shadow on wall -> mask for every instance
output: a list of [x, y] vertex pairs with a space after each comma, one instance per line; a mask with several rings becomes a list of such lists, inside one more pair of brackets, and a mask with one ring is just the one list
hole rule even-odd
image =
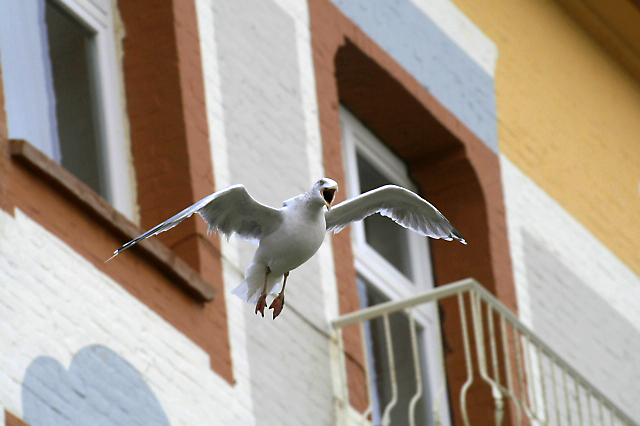
[[31, 425], [170, 425], [167, 417], [151, 389], [139, 374], [129, 363], [107, 347], [99, 345], [91, 345], [82, 349], [74, 356], [68, 371], [56, 360], [50, 357], [40, 356], [33, 361], [26, 371], [22, 386], [22, 400], [24, 421]]

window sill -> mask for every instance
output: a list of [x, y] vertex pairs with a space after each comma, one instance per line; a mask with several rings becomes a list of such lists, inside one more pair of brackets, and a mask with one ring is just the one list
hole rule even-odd
[[[65, 194], [82, 208], [88, 211], [103, 225], [123, 237], [123, 241], [132, 239], [144, 232], [115, 209], [95, 192], [58, 164], [47, 157], [37, 149], [24, 140], [10, 140], [10, 153], [13, 160], [26, 166]], [[168, 248], [156, 240], [143, 240], [130, 250], [137, 250], [143, 254], [165, 273], [169, 275], [174, 282], [193, 298], [201, 302], [208, 302], [214, 299], [215, 289], [196, 271], [179, 258]]]

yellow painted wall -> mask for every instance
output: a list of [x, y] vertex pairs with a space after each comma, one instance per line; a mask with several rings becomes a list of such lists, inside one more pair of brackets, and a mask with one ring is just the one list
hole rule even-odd
[[640, 82], [617, 62], [569, 15], [554, 0], [453, 0], [456, 5], [498, 45], [498, 58], [495, 79], [499, 150], [560, 204], [635, 272], [640, 273]]

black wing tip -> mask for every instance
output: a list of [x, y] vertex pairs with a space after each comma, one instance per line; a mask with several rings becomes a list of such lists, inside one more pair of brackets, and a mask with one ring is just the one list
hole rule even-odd
[[107, 263], [115, 257], [121, 252], [121, 249], [119, 249], [113, 252], [115, 253], [108, 259], [104, 262], [106, 264]]
[[467, 243], [465, 239], [463, 238], [461, 234], [457, 229], [453, 228], [452, 230], [451, 237], [456, 240], [465, 245], [467, 245]]
[[467, 245], [467, 243], [465, 239], [463, 238], [459, 232], [456, 232], [452, 234], [452, 239], [454, 239], [465, 245]]
[[105, 264], [114, 258], [119, 254], [133, 245], [139, 241], [139, 239], [135, 239], [128, 242], [114, 252], [114, 254], [108, 259], [104, 262]]
[[446, 241], [458, 241], [463, 244], [466, 245], [467, 245], [467, 243], [465, 239], [460, 236], [454, 235], [450, 235], [446, 237], [431, 237], [433, 238], [440, 239], [440, 238]]

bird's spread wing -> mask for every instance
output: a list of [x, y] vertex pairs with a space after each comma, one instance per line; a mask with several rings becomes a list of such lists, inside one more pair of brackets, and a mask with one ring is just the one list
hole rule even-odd
[[208, 225], [208, 232], [217, 231], [225, 234], [228, 238], [234, 234], [243, 239], [255, 241], [276, 230], [282, 221], [281, 211], [259, 203], [250, 196], [243, 185], [233, 185], [208, 196], [134, 239], [130, 241], [114, 252], [112, 258], [141, 240], [173, 228], [185, 219], [198, 212]]
[[282, 212], [278, 209], [273, 208], [260, 203], [251, 197], [243, 185], [234, 185], [211, 195], [200, 201], [201, 205], [196, 210], [208, 225], [208, 232], [218, 231], [229, 237], [235, 233], [239, 238], [252, 241], [257, 241], [276, 230], [282, 222]]
[[345, 201], [331, 208], [325, 215], [327, 230], [337, 233], [352, 222], [361, 220], [375, 213], [379, 213], [390, 218], [402, 226], [423, 235], [438, 239], [457, 240], [466, 245], [466, 242], [460, 234], [434, 206], [416, 194], [406, 189], [393, 185], [386, 185]]

